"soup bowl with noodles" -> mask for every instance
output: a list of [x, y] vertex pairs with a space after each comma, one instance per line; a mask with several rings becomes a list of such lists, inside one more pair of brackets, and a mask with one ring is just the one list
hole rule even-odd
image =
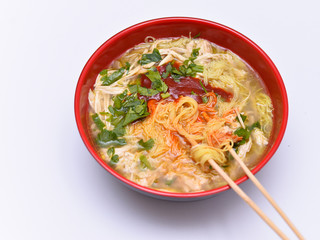
[[91, 56], [80, 75], [75, 94], [75, 116], [80, 136], [89, 151], [99, 164], [117, 179], [132, 189], [149, 196], [167, 200], [184, 201], [205, 199], [230, 188], [208, 162], [212, 158], [238, 185], [247, 179], [228, 150], [234, 149], [243, 162], [256, 174], [271, 158], [279, 146], [285, 132], [288, 115], [288, 104], [286, 92], [281, 76], [270, 58], [251, 40], [234, 30], [217, 23], [201, 19], [181, 17], [172, 17], [151, 20], [134, 25], [120, 32], [108, 40]]

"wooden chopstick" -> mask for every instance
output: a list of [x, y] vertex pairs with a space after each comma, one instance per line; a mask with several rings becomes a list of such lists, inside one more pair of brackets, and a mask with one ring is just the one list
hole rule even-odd
[[235, 149], [230, 148], [229, 151], [230, 153], [233, 157], [239, 164], [246, 174], [255, 185], [266, 198], [279, 214], [292, 230], [300, 240], [304, 239], [304, 237], [302, 235], [293, 224], [283, 211], [274, 200], [271, 196], [262, 185], [258, 180], [252, 173], [240, 158], [234, 150]]
[[[257, 179], [243, 162], [234, 150], [235, 149], [231, 148], [229, 150], [230, 153], [239, 164], [249, 178], [266, 198], [279, 214], [292, 230], [300, 240], [305, 239], [302, 235], [297, 229], [286, 215], [274, 200], [271, 196]], [[234, 109], [238, 117], [240, 124], [244, 129], [245, 127], [239, 112], [238, 109]]]
[[212, 167], [219, 173], [232, 189], [250, 206], [267, 224], [283, 239], [286, 240], [290, 239], [269, 219], [266, 215], [255, 203], [244, 191], [231, 179], [224, 171], [214, 160], [210, 159], [209, 162]]
[[[243, 192], [243, 191], [224, 171], [212, 158], [208, 161], [210, 165], [215, 169], [228, 184], [250, 207], [273, 229], [281, 238], [286, 240], [289, 239], [266, 215], [255, 203], [247, 194]], [[305, 238], [301, 235], [292, 223], [263, 187], [260, 183], [242, 161], [235, 151], [230, 147], [229, 150], [230, 154], [235, 158], [247, 175], [254, 183], [263, 194], [277, 211], [294, 232], [300, 240]], [[197, 145], [197, 142], [191, 138], [187, 138], [193, 147]], [[237, 111], [238, 118], [241, 119], [239, 112]], [[242, 125], [244, 125], [243, 123], [242, 121]]]
[[[211, 166], [215, 169], [228, 184], [251, 208], [272, 228], [281, 238], [285, 240], [289, 240], [289, 238], [271, 221], [266, 215], [255, 203], [246, 193], [244, 193], [242, 189], [232, 180], [216, 162], [212, 159], [210, 159], [209, 162]], [[196, 146], [197, 142], [193, 139], [189, 138], [187, 138], [189, 142], [190, 142], [192, 146]], [[237, 155], [235, 152], [233, 154]], [[236, 158], [240, 159], [238, 156]]]

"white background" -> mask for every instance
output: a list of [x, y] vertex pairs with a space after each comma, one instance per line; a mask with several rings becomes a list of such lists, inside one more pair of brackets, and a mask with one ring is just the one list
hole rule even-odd
[[[0, 128], [0, 239], [9, 239], [164, 239], [278, 239], [275, 234], [233, 191], [228, 191], [212, 199], [187, 203], [167, 202], [146, 197], [128, 189], [113, 178], [93, 159], [80, 139], [74, 119], [73, 100], [77, 80], [82, 69], [89, 57], [104, 41], [124, 28], [145, 20], [168, 16], [185, 16], [205, 18], [224, 24], [241, 32], [262, 47], [275, 63], [283, 77], [288, 93], [290, 108], [287, 130], [279, 150], [267, 165], [257, 174], [258, 178], [305, 236], [309, 239], [319, 239], [320, 188], [318, 183], [320, 164], [319, 151], [320, 147], [319, 114], [320, 97], [319, 90], [320, 60], [320, 29], [319, 4], [315, 1], [214, 1], [137, 1], [112, 1], [1, 1], [0, 6], [0, 105], [1, 109]], [[240, 185], [293, 240], [293, 234], [250, 182]]]

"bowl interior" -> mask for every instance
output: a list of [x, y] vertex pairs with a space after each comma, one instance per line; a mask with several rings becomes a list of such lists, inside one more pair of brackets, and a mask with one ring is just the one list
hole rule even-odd
[[[281, 141], [286, 127], [288, 111], [287, 97], [285, 88], [280, 75], [277, 69], [267, 55], [255, 44], [250, 40], [236, 31], [224, 26], [210, 21], [190, 18], [166, 18], [152, 20], [135, 25], [124, 30], [111, 38], [102, 45], [92, 56], [89, 60], [81, 73], [76, 91], [75, 100], [75, 112], [78, 128], [81, 136], [88, 149], [99, 163], [112, 174], [122, 181], [128, 184], [132, 187], [143, 191], [148, 194], [176, 198], [199, 198], [211, 195], [225, 190], [230, 187], [226, 186], [208, 191], [199, 193], [188, 193], [184, 194], [170, 193], [166, 193], [143, 187], [123, 178], [105, 163], [100, 158], [96, 152], [90, 133], [87, 122], [88, 100], [88, 92], [92, 87], [99, 72], [106, 67], [116, 58], [132, 47], [144, 41], [146, 36], [152, 36], [156, 38], [172, 37], [189, 36], [189, 32], [193, 36], [200, 33], [200, 37], [208, 40], [222, 47], [229, 49], [247, 62], [260, 76], [270, 95], [273, 102], [274, 110], [274, 120], [273, 129], [268, 146], [258, 165], [252, 170], [255, 173], [260, 170], [271, 157], [278, 147]], [[248, 178], [242, 177], [235, 182], [240, 183]]]

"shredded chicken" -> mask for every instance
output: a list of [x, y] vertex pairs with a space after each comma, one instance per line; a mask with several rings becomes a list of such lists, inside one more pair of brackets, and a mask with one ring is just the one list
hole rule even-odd
[[249, 152], [252, 146], [252, 141], [251, 137], [250, 137], [247, 143], [244, 144], [239, 147], [238, 152], [238, 156], [239, 156], [241, 160], [243, 160], [248, 152]]
[[268, 144], [268, 141], [264, 134], [260, 129], [256, 128], [252, 131], [252, 136], [254, 141], [260, 146], [264, 146]]

